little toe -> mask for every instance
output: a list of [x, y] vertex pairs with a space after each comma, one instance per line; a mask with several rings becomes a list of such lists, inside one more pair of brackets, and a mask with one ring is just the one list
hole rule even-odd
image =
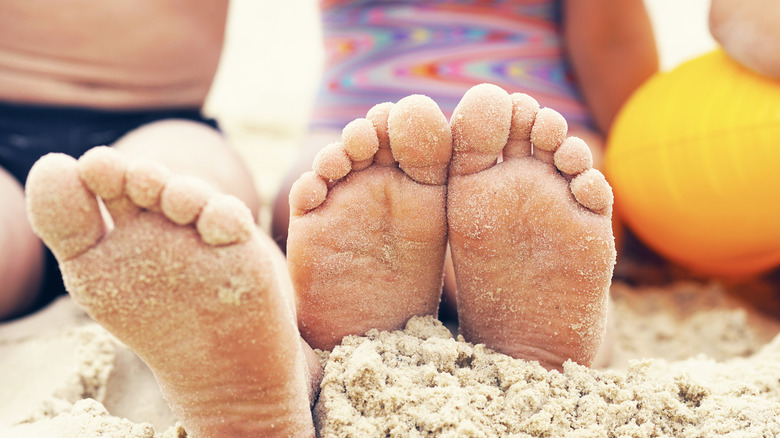
[[511, 126], [513, 105], [511, 97], [502, 88], [489, 84], [480, 84], [469, 89], [465, 94], [454, 111], [451, 120], [451, 126], [453, 138], [453, 154], [450, 171], [452, 175], [463, 175], [477, 173], [495, 164], [502, 150], [507, 143]]
[[548, 163], [553, 163], [553, 153], [558, 149], [565, 139], [568, 131], [568, 125], [564, 117], [556, 111], [550, 108], [541, 108], [537, 114], [531, 132], [531, 140], [533, 144], [533, 154], [536, 158]]
[[426, 96], [418, 95], [412, 95], [402, 99], [392, 107], [388, 117], [387, 125], [392, 153], [400, 168], [413, 180], [422, 184], [437, 185], [445, 184], [447, 180], [448, 169], [452, 152], [452, 135], [448, 122], [438, 106], [433, 100]]
[[29, 220], [35, 232], [52, 251], [59, 261], [64, 261], [76, 257], [95, 245], [103, 237], [105, 226], [96, 197], [88, 189], [79, 177], [77, 161], [71, 157], [63, 154], [48, 154], [37, 161], [30, 171], [26, 184], [26, 199]]
[[250, 238], [255, 227], [251, 211], [243, 202], [233, 196], [222, 194], [216, 194], [210, 198], [204, 207], [196, 223], [197, 229], [204, 242], [213, 246], [227, 245], [246, 241]]
[[210, 198], [215, 195], [215, 190], [204, 181], [198, 178], [186, 176], [174, 176], [166, 185], [162, 192], [160, 200], [160, 207], [164, 215], [173, 222], [179, 225], [187, 225], [193, 223], [200, 214]]
[[291, 210], [291, 215], [297, 216], [313, 209], [319, 206], [325, 201], [327, 194], [327, 186], [324, 180], [314, 172], [310, 171], [305, 173], [292, 185], [289, 196], [289, 203]]
[[614, 200], [612, 189], [601, 172], [595, 168], [591, 168], [579, 174], [571, 181], [570, 186], [573, 195], [580, 204], [594, 212], [605, 214], [610, 214]]

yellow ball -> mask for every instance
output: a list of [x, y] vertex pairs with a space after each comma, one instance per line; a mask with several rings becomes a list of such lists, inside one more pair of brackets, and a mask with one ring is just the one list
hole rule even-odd
[[609, 136], [604, 168], [615, 192], [617, 212], [635, 234], [653, 249], [670, 259], [701, 273], [730, 276], [752, 275], [780, 265], [780, 87], [780, 83], [747, 70], [729, 58], [724, 52], [717, 50], [683, 64], [670, 72], [657, 74], [640, 87], [622, 109]]

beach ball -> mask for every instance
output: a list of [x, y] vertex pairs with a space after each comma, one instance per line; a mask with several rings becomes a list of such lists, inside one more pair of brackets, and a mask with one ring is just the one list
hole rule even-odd
[[703, 274], [721, 276], [751, 276], [780, 265], [780, 82], [761, 76], [742, 67], [719, 49], [682, 64], [674, 70], [653, 76], [636, 91], [621, 110], [609, 135], [605, 160], [605, 173], [614, 190], [616, 213], [647, 246], [676, 263]]

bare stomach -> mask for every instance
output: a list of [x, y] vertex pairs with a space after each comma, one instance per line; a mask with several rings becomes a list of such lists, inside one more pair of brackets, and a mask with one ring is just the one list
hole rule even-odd
[[8, 4], [0, 18], [0, 101], [41, 105], [123, 109], [197, 107], [203, 104], [214, 76], [221, 52], [228, 1], [191, 2], [186, 0], [140, 0], [133, 2], [94, 2], [90, 0], [67, 0], [69, 7], [63, 8], [60, 0], [30, 0], [23, 2], [4, 2], [0, 0], [0, 4]]
[[178, 82], [175, 77], [171, 78], [159, 77], [157, 83], [136, 83], [132, 77], [118, 77], [110, 74], [102, 78], [94, 76], [83, 80], [76, 78], [63, 77], [56, 74], [19, 74], [13, 71], [0, 70], [0, 101], [29, 104], [99, 108], [131, 109], [152, 108], [200, 107], [205, 100], [211, 81], [211, 77], [195, 78]]

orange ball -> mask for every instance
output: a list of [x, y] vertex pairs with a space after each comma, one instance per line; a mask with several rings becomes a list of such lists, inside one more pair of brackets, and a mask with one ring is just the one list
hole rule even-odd
[[670, 72], [657, 74], [639, 88], [618, 115], [608, 140], [604, 169], [615, 193], [617, 212], [633, 232], [647, 245], [669, 259], [700, 273], [723, 276], [747, 276], [780, 266], [780, 176], [776, 172], [780, 166], [780, 83], [747, 70], [732, 60], [723, 51], [717, 50], [685, 63]]

